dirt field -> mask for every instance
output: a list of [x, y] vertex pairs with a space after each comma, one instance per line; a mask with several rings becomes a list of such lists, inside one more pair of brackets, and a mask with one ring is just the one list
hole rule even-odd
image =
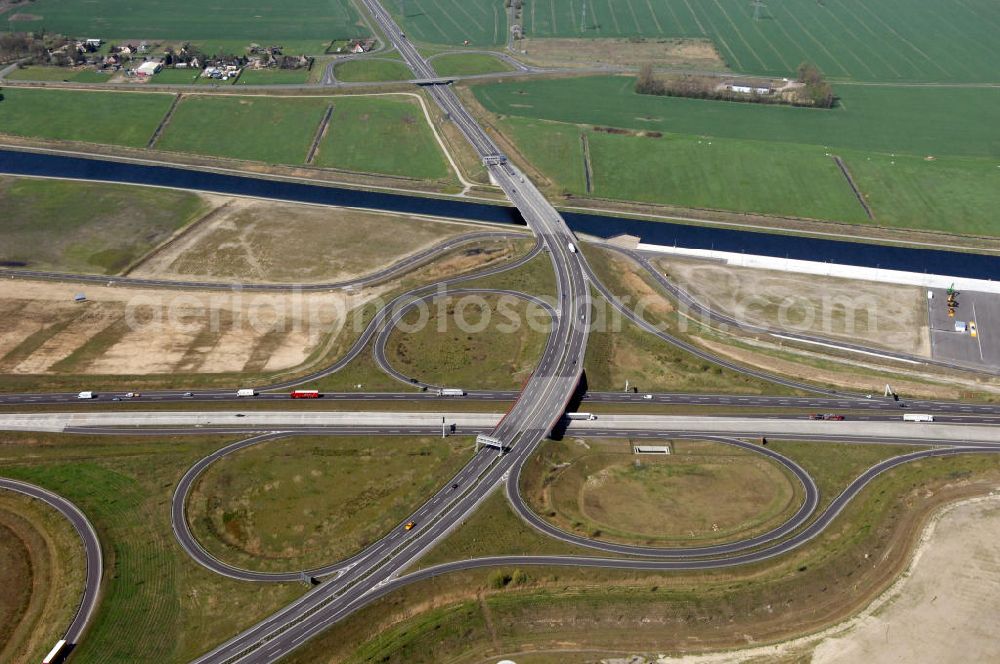
[[773, 662], [788, 663], [810, 661], [814, 664], [838, 664], [842, 662], [865, 662], [871, 664], [977, 662], [997, 661], [1000, 656], [1000, 642], [996, 638], [993, 618], [1000, 613], [1000, 552], [995, 544], [1000, 534], [1000, 495], [961, 503], [946, 510], [925, 530], [911, 566], [895, 584], [857, 616], [818, 635], [793, 640], [777, 646], [700, 656], [620, 659], [616, 658], [601, 660], [603, 664], [733, 664]]
[[[209, 373], [236, 371], [276, 371], [300, 365], [331, 332], [338, 330], [347, 312], [381, 292], [375, 288], [348, 294], [343, 292], [266, 294], [232, 292], [196, 293], [6, 280], [0, 283], [0, 315], [13, 322], [0, 339], [0, 374], [89, 374], [145, 375], [170, 372]], [[75, 304], [73, 295], [84, 291], [89, 301]]]
[[591, 66], [598, 64], [625, 66], [640, 66], [647, 63], [654, 63], [659, 67], [706, 70], [725, 70], [725, 64], [710, 40], [665, 38], [645, 39], [624, 39], [608, 38], [586, 39], [562, 38], [541, 39], [526, 39], [519, 43], [528, 52], [517, 56], [526, 62], [541, 66]]
[[656, 262], [671, 279], [704, 303], [750, 323], [837, 338], [929, 357], [930, 349], [924, 293], [920, 288], [726, 266], [707, 262], [659, 258]]
[[334, 208], [211, 196], [215, 210], [192, 230], [147, 259], [131, 272], [132, 276], [163, 278], [203, 278], [236, 279], [248, 282], [295, 282], [308, 283], [342, 280], [368, 273], [452, 236], [473, 230], [469, 225], [424, 220], [408, 216]]

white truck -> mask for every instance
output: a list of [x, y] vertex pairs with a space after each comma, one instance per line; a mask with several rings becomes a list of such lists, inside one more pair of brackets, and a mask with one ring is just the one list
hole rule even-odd
[[438, 396], [464, 396], [467, 394], [463, 389], [453, 388], [438, 389]]
[[82, 391], [78, 393], [77, 399], [92, 399], [96, 397], [95, 393], [92, 391]]
[[597, 415], [592, 413], [580, 412], [573, 412], [571, 413], [566, 413], [567, 419], [572, 420], [597, 420]]
[[571, 242], [566, 245], [571, 253], [576, 253], [577, 249], [574, 243]]
[[904, 422], [934, 422], [934, 416], [929, 414], [904, 414], [902, 418]]
[[237, 390], [236, 397], [253, 397], [257, 395], [257, 391], [251, 388], [242, 388]]

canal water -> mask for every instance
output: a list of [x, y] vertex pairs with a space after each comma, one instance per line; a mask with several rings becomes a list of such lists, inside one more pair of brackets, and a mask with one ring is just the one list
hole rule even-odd
[[[494, 223], [525, 224], [518, 211], [512, 207], [452, 199], [360, 190], [330, 186], [271, 180], [250, 176], [214, 173], [167, 166], [137, 165], [98, 159], [34, 153], [0, 149], [0, 173], [68, 178], [182, 188], [225, 194], [244, 195], [290, 201], [364, 208], [394, 212], [431, 215]], [[979, 279], [1000, 279], [1000, 256], [927, 249], [896, 247], [865, 243], [634, 219], [604, 215], [564, 212], [563, 216], [574, 231], [604, 238], [625, 234], [639, 236], [644, 243], [741, 253], [915, 272], [927, 272]]]

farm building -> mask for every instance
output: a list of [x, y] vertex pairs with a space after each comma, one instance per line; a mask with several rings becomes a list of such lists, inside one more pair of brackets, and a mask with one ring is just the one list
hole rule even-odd
[[160, 72], [162, 68], [162, 63], [155, 61], [147, 61], [136, 68], [135, 73], [141, 77], [147, 77], [152, 76]]
[[733, 82], [726, 85], [726, 89], [730, 91], [742, 94], [746, 94], [769, 95], [775, 91], [770, 85], [764, 86], [747, 82]]

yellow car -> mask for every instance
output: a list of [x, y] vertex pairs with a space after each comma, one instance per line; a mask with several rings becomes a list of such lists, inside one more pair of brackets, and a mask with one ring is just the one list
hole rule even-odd
[[969, 324], [969, 328], [970, 336], [973, 337], [977, 337], [977, 327], [975, 322], [970, 322]]
[[404, 529], [408, 531], [414, 528], [416, 524], [412, 521], [405, 523]]

